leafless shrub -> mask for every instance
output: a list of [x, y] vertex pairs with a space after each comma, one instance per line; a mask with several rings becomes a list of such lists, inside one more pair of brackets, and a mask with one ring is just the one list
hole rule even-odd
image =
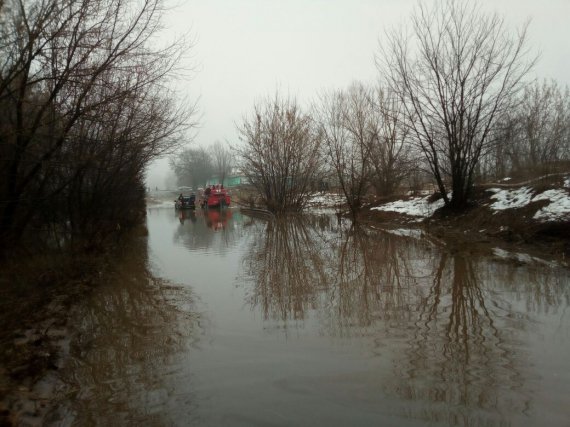
[[323, 139], [323, 146], [329, 166], [332, 170], [352, 212], [356, 212], [360, 208], [368, 189], [372, 186], [378, 195], [392, 195], [403, 180], [410, 172], [413, 162], [412, 148], [408, 140], [409, 128], [404, 124], [405, 114], [400, 100], [391, 93], [379, 87], [373, 88], [360, 83], [354, 83], [346, 91], [335, 91], [322, 94], [315, 109], [319, 122]]
[[273, 98], [267, 98], [254, 106], [254, 111], [250, 116], [246, 116], [238, 127], [242, 144], [236, 149], [241, 161], [241, 168], [251, 184], [262, 197], [267, 208], [276, 213], [291, 210], [300, 210], [304, 207], [312, 186], [319, 178], [321, 171], [321, 164], [319, 156], [320, 139], [313, 119], [301, 110], [294, 98], [284, 98], [277, 92]]

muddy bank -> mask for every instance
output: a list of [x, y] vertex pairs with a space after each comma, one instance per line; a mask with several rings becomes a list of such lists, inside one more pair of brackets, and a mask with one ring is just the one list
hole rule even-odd
[[425, 238], [431, 239], [434, 243], [443, 245], [452, 250], [463, 251], [492, 252], [494, 248], [500, 248], [511, 252], [522, 253], [555, 260], [562, 265], [569, 266], [570, 248], [570, 221], [541, 222], [533, 219], [533, 215], [540, 206], [536, 204], [519, 209], [513, 209], [495, 212], [490, 212], [485, 200], [481, 199], [460, 214], [450, 214], [437, 210], [433, 216], [424, 219], [399, 213], [366, 209], [359, 213], [358, 220], [374, 228], [390, 230], [404, 229], [420, 231]]

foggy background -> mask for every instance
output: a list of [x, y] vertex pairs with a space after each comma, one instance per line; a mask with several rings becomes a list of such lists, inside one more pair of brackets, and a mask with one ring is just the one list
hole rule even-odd
[[[374, 82], [378, 77], [374, 58], [385, 29], [406, 23], [417, 0], [185, 0], [176, 5], [165, 15], [165, 40], [189, 32], [194, 44], [184, 66], [192, 71], [175, 83], [180, 94], [197, 102], [200, 126], [193, 141], [187, 142], [199, 146], [208, 146], [218, 140], [234, 144], [238, 142], [235, 126], [243, 116], [251, 111], [255, 101], [279, 90], [297, 97], [302, 105], [308, 104], [317, 94], [326, 89], [345, 88], [353, 81]], [[529, 38], [531, 50], [541, 55], [532, 76], [542, 79], [555, 79], [562, 85], [570, 84], [570, 0], [481, 0], [483, 11], [497, 11], [514, 31], [530, 18]], [[148, 187], [166, 188], [169, 171], [168, 159], [161, 159], [150, 167], [147, 174]]]

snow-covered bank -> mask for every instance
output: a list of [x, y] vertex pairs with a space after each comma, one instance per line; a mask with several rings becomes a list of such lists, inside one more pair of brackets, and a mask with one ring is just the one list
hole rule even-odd
[[536, 211], [533, 216], [533, 219], [543, 222], [549, 222], [570, 220], [570, 193], [566, 186], [569, 179], [565, 179], [565, 184], [565, 188], [551, 189], [542, 192], [538, 192], [529, 187], [523, 187], [516, 189], [509, 190], [505, 189], [492, 188], [486, 191], [494, 193], [490, 198], [495, 201], [488, 206], [491, 210], [498, 211], [523, 208], [534, 202], [543, 201], [548, 203]]
[[436, 210], [444, 206], [443, 198], [430, 203], [429, 200], [431, 196], [427, 196], [425, 197], [418, 197], [407, 200], [400, 200], [392, 202], [379, 206], [371, 208], [371, 210], [394, 212], [410, 216], [424, 218], [431, 217]]
[[336, 207], [345, 203], [345, 199], [343, 195], [334, 193], [314, 193], [309, 196], [307, 206], [310, 207], [324, 207], [329, 208]]
[[[540, 222], [558, 222], [570, 220], [570, 177], [566, 177], [562, 188], [552, 188], [541, 191], [528, 186], [507, 189], [491, 188], [484, 191], [487, 195], [477, 202], [490, 210], [490, 215], [498, 212], [526, 208], [533, 202], [543, 202], [537, 205], [536, 211], [531, 212], [530, 218]], [[430, 203], [430, 196], [426, 196], [395, 201], [371, 208], [371, 210], [397, 213], [416, 218], [421, 221], [432, 216], [437, 209], [441, 208], [444, 204], [442, 199], [437, 200]]]

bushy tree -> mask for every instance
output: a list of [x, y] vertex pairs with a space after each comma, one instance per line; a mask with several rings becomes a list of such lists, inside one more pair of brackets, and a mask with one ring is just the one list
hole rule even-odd
[[50, 229], [76, 237], [99, 239], [132, 218], [132, 206], [143, 204], [143, 173], [150, 160], [172, 150], [180, 141], [185, 128], [191, 125], [192, 107], [177, 106], [174, 95], [165, 85], [187, 47], [181, 42], [159, 47], [153, 39], [159, 29], [163, 6], [161, 0], [128, 1], [118, 0], [67, 0], [25, 1], [7, 0], [0, 4], [0, 220], [0, 249], [5, 249], [21, 242], [29, 231], [37, 245], [41, 240], [41, 232]]
[[322, 94], [315, 108], [315, 113], [319, 123], [325, 156], [352, 212], [356, 213], [362, 205], [364, 197], [372, 186], [378, 195], [389, 195], [394, 193], [402, 180], [409, 175], [413, 159], [411, 147], [408, 140], [409, 130], [405, 123], [406, 119], [402, 105], [398, 97], [393, 96], [390, 92], [379, 87], [373, 87], [360, 83], [354, 83], [346, 90], [339, 90]]
[[570, 92], [568, 88], [563, 88], [555, 81], [536, 81], [526, 87], [519, 97], [516, 107], [509, 110], [498, 120], [494, 127], [494, 134], [497, 142], [485, 159], [484, 172], [488, 176], [497, 178], [512, 174], [530, 177], [558, 171], [565, 168], [564, 162], [570, 160]]
[[317, 128], [311, 116], [302, 111], [294, 98], [284, 98], [278, 93], [272, 98], [268, 98], [254, 105], [253, 113], [244, 118], [238, 129], [242, 144], [236, 149], [241, 161], [241, 169], [263, 200], [269, 210], [279, 213], [291, 210], [300, 210], [304, 207], [312, 186], [320, 179], [321, 163], [319, 155], [320, 139]]

